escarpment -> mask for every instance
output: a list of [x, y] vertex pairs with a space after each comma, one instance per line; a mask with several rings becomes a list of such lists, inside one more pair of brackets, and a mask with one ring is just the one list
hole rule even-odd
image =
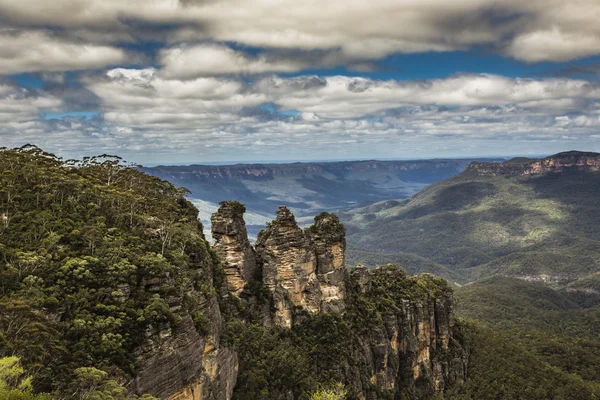
[[[249, 242], [243, 217], [244, 205], [226, 201], [212, 219], [215, 245], [211, 247], [204, 237], [197, 210], [185, 197], [184, 190], [125, 166], [110, 156], [82, 160], [76, 167], [30, 145], [20, 149], [0, 151], [0, 173], [1, 186], [11, 190], [11, 201], [0, 202], [0, 270], [3, 290], [0, 296], [0, 350], [5, 354], [22, 354], [24, 368], [36, 368], [35, 390], [56, 393], [56, 398], [106, 398], [149, 395], [168, 400], [302, 399], [333, 379], [343, 383], [357, 399], [378, 399], [388, 395], [436, 393], [464, 376], [459, 346], [455, 340], [450, 297], [442, 284], [408, 277], [398, 268], [348, 275], [345, 268], [345, 231], [336, 216], [324, 213], [316, 217], [313, 227], [301, 229], [288, 209], [280, 207], [276, 219], [262, 231], [254, 248]], [[6, 326], [22, 326], [24, 335], [7, 335]], [[251, 358], [264, 349], [263, 359]]]
[[[238, 368], [238, 358], [235, 349], [221, 345], [221, 336], [223, 325], [223, 317], [215, 291], [212, 287], [214, 265], [206, 243], [197, 243], [185, 251], [189, 257], [187, 275], [189, 282], [181, 294], [168, 297], [168, 306], [173, 315], [171, 323], [152, 326], [145, 332], [146, 337], [136, 351], [139, 369], [135, 377], [128, 385], [130, 391], [140, 394], [149, 393], [157, 397], [172, 400], [227, 400], [231, 398], [237, 378]], [[166, 276], [162, 279], [152, 279], [144, 282], [148, 291], [158, 293], [165, 285], [175, 287], [177, 283], [173, 277]]]
[[[408, 398], [421, 398], [437, 393], [442, 393], [447, 388], [464, 382], [467, 377], [468, 353], [455, 335], [455, 322], [452, 300], [447, 286], [441, 279], [428, 275], [408, 278], [402, 270], [392, 266], [383, 266], [370, 271], [363, 267], [357, 267], [351, 274], [349, 280], [351, 294], [348, 305], [362, 314], [360, 322], [364, 327], [357, 335], [361, 344], [357, 350], [357, 357], [364, 362], [362, 374], [368, 376], [368, 383], [357, 389], [363, 399], [376, 399], [387, 396], [397, 396], [401, 393]], [[429, 287], [424, 292], [422, 287]]]
[[[37, 371], [32, 381], [35, 390], [52, 393], [52, 398], [84, 399], [91, 398], [121, 398], [149, 394], [160, 398], [225, 400], [231, 398], [238, 371], [238, 357], [233, 347], [223, 345], [225, 315], [220, 304], [221, 273], [197, 217], [198, 211], [185, 197], [185, 192], [171, 184], [122, 164], [119, 157], [105, 155], [65, 161], [32, 145], [16, 149], [0, 149], [0, 187], [10, 189], [11, 201], [0, 200], [0, 280], [0, 355], [17, 354], [22, 357], [24, 368]], [[6, 327], [18, 323], [20, 331], [32, 332], [25, 336], [7, 335]]]
[[466, 168], [466, 173], [474, 174], [482, 176], [518, 176], [535, 175], [547, 173], [584, 172], [593, 172], [600, 171], [600, 153], [572, 151], [559, 153], [542, 159], [517, 158], [501, 163], [473, 162]]

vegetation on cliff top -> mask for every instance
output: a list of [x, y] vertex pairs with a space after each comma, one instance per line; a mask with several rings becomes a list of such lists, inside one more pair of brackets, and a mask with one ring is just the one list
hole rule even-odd
[[[0, 397], [21, 400], [47, 400], [51, 398], [132, 399], [123, 385], [139, 368], [135, 350], [147, 335], [173, 328], [181, 314], [172, 311], [175, 306], [191, 316], [199, 333], [207, 333], [211, 323], [197, 306], [208, 296], [217, 296], [215, 287], [222, 287], [224, 276], [203, 237], [194, 207], [185, 198], [185, 190], [127, 167], [117, 157], [106, 156], [66, 162], [30, 145], [20, 149], [0, 150]], [[598, 289], [597, 278], [593, 275], [570, 284], [563, 293], [520, 281], [496, 279], [458, 289], [462, 315], [487, 323], [497, 331], [472, 324], [461, 324], [460, 334], [471, 351], [468, 383], [446, 392], [449, 399], [540, 399], [591, 399], [600, 396], [600, 347], [596, 338], [600, 313], [588, 294]], [[430, 275], [408, 276], [402, 269], [386, 265], [371, 273], [368, 290], [360, 286], [357, 274], [349, 280], [346, 314], [308, 316], [292, 330], [264, 328], [253, 305], [220, 299], [229, 321], [221, 339], [237, 348], [240, 360], [240, 373], [234, 396], [239, 399], [288, 399], [291, 392], [299, 399], [352, 398], [357, 377], [349, 376], [349, 367], [364, 368], [358, 349], [364, 340], [383, 327], [386, 316], [399, 311], [406, 300], [421, 302], [447, 297], [452, 292], [444, 280]], [[251, 284], [257, 302], [267, 301], [260, 283]], [[585, 242], [576, 238], [563, 243], [583, 251]], [[372, 386], [365, 374], [360, 374], [362, 388]], [[402, 398], [415, 398], [416, 393], [400, 392]], [[376, 393], [379, 399], [391, 398], [392, 393]], [[580, 262], [580, 270], [594, 268]], [[568, 254], [564, 257], [581, 257], [587, 254]]]

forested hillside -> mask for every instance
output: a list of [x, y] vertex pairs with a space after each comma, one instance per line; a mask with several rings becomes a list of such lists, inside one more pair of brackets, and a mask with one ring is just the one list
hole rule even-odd
[[438, 273], [462, 283], [484, 278], [496, 274], [545, 281], [559, 285], [565, 285], [600, 271], [600, 210], [597, 205], [600, 194], [600, 154], [573, 152], [547, 157], [544, 161], [576, 165], [578, 159], [591, 163], [582, 167], [563, 167], [559, 170], [535, 171], [535, 160], [500, 163], [474, 163], [463, 173], [428, 187], [410, 199], [399, 202], [380, 203], [339, 215], [349, 231], [348, 243], [352, 262], [363, 262], [370, 265], [386, 262], [399, 262], [414, 271]]
[[[153, 396], [176, 399], [305, 399], [327, 393], [345, 393], [349, 399], [365, 396], [423, 398], [436, 396], [464, 379], [467, 353], [453, 336], [452, 293], [444, 281], [428, 276], [413, 278], [392, 265], [371, 273], [362, 269], [351, 276], [346, 274], [343, 252], [345, 245], [344, 230], [337, 218], [324, 213], [315, 219], [315, 226], [303, 231], [285, 208], [261, 236], [257, 274], [249, 275], [240, 293], [227, 290], [231, 286], [222, 264], [228, 267], [237, 248], [224, 247], [222, 261], [205, 241], [195, 208], [185, 198], [186, 191], [128, 166], [115, 156], [100, 156], [77, 161], [64, 161], [31, 145], [18, 149], [0, 151], [0, 213], [2, 218], [0, 256], [0, 395], [13, 398], [68, 399], [121, 399]], [[231, 235], [242, 221], [243, 205], [231, 202], [237, 221], [226, 216], [222, 219], [223, 235]], [[311, 288], [299, 296], [280, 286], [282, 277]], [[335, 282], [326, 268], [337, 270]], [[306, 271], [310, 258], [313, 271]]]
[[146, 175], [126, 166], [117, 157], [105, 156], [87, 158], [81, 161], [63, 161], [33, 146], [27, 146], [21, 149], [0, 151], [0, 311], [0, 355], [17, 356], [33, 378], [33, 387], [40, 391], [56, 391], [71, 399], [90, 396], [104, 386], [116, 398], [124, 398], [128, 390], [121, 386], [148, 367], [140, 350], [141, 345], [161, 332], [182, 327], [182, 320], [193, 319], [198, 334], [205, 335], [209, 332], [205, 303], [215, 295], [212, 284], [212, 261], [197, 218], [197, 211], [185, 198], [185, 191], [157, 178]]
[[473, 163], [462, 174], [430, 186], [408, 200], [380, 203], [340, 215], [349, 230], [349, 257], [351, 261], [375, 265], [383, 262], [398, 263], [412, 273], [429, 272], [438, 274], [456, 283], [457, 316], [473, 322], [466, 325], [466, 336], [471, 339], [470, 377], [465, 386], [459, 388], [462, 398], [526, 398], [551, 399], [596, 398], [600, 390], [600, 377], [597, 373], [600, 362], [600, 342], [598, 338], [600, 315], [600, 211], [597, 204], [600, 191], [600, 153], [566, 152], [540, 159], [519, 158], [502, 163]]

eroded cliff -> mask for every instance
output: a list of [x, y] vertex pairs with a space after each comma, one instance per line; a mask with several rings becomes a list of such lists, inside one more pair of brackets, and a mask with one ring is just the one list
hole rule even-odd
[[245, 212], [245, 208], [241, 203], [233, 201], [222, 202], [217, 213], [213, 214], [211, 221], [212, 234], [215, 241], [214, 249], [219, 257], [226, 276], [226, 280], [229, 292], [239, 297], [248, 282], [252, 279], [256, 269], [256, 257], [255, 252], [249, 241], [243, 216]]
[[[243, 232], [243, 211], [239, 206], [234, 216], [231, 212], [232, 206], [224, 203], [212, 219], [219, 222], [215, 236], [215, 247], [225, 260], [234, 259], [237, 265], [249, 266], [255, 273], [249, 281], [241, 278], [243, 274], [226, 274], [230, 287], [249, 287], [252, 278], [268, 292], [270, 308], [257, 310], [258, 322], [265, 327], [277, 326], [305, 333], [305, 326], [322, 323], [321, 317], [329, 314], [335, 318], [324, 323], [340, 324], [346, 328], [337, 330], [339, 338], [335, 340], [346, 344], [334, 365], [319, 364], [323, 368], [339, 371], [337, 379], [342, 380], [356, 399], [374, 399], [398, 396], [402, 394], [415, 399], [442, 392], [447, 387], [466, 380], [468, 354], [454, 334], [455, 327], [451, 291], [442, 279], [431, 276], [409, 277], [399, 268], [393, 266], [381, 267], [371, 271], [359, 266], [350, 275], [345, 268], [345, 230], [335, 215], [324, 213], [316, 217], [314, 225], [304, 230], [299, 228], [292, 213], [285, 207], [279, 208], [276, 219], [259, 234], [254, 251], [245, 238], [235, 235], [224, 236], [222, 232]], [[316, 351], [341, 351], [328, 349], [327, 339], [315, 337], [315, 346], [324, 348]], [[253, 305], [252, 294], [247, 290], [236, 295]], [[288, 398], [296, 398], [297, 394], [291, 389]], [[320, 327], [313, 333], [318, 336], [324, 333]], [[236, 398], [243, 398], [244, 391], [240, 389]]]
[[467, 377], [468, 353], [455, 335], [455, 321], [451, 293], [443, 280], [429, 275], [409, 277], [400, 269], [394, 266], [383, 266], [370, 271], [363, 267], [358, 267], [349, 275], [350, 307], [361, 314], [362, 331], [356, 332], [360, 344], [355, 357], [364, 361], [362, 373], [368, 375], [368, 384], [364, 384], [364, 379], [354, 381], [363, 382], [362, 386], [356, 388], [360, 399], [396, 398], [401, 393], [409, 398], [423, 398], [429, 395], [443, 393], [445, 388], [465, 381]]
[[[184, 293], [172, 293], [167, 304], [173, 315], [173, 322], [148, 327], [145, 340], [137, 349], [136, 354], [139, 365], [137, 374], [128, 386], [131, 391], [138, 394], [149, 393], [161, 399], [178, 400], [231, 400], [238, 373], [238, 358], [234, 348], [222, 346], [221, 339], [224, 319], [213, 284], [214, 280], [213, 272], [215, 267], [206, 242], [202, 242], [186, 250], [188, 256], [187, 285]], [[173, 277], [167, 275], [160, 279], [153, 279], [142, 283], [150, 290], [157, 292], [166, 286], [176, 287], [176, 283]]]
[[[254, 247], [248, 240], [243, 216], [245, 207], [237, 202], [224, 202], [212, 218], [215, 259], [206, 244], [186, 249], [189, 259], [188, 285], [184, 295], [172, 296], [168, 304], [174, 315], [174, 323], [150, 327], [145, 340], [138, 350], [139, 370], [129, 387], [134, 393], [149, 393], [168, 400], [225, 400], [246, 398], [252, 390], [247, 387], [252, 379], [266, 380], [258, 398], [297, 399], [320, 383], [333, 379], [344, 384], [353, 398], [363, 400], [398, 398], [418, 399], [440, 394], [448, 387], [466, 381], [468, 353], [456, 336], [451, 292], [444, 280], [428, 275], [412, 277], [394, 265], [369, 270], [360, 266], [348, 272], [345, 265], [345, 229], [334, 214], [323, 213], [317, 216], [313, 225], [303, 230], [299, 228], [292, 213], [285, 207], [279, 207], [276, 219], [261, 232]], [[255, 349], [253, 332], [257, 329], [281, 344], [270, 343], [302, 358], [297, 367], [305, 373], [288, 380], [289, 371], [276, 369], [282, 380], [256, 367], [274, 361], [267, 358], [285, 356], [271, 351], [257, 355], [255, 350], [238, 352], [240, 344]], [[149, 290], [175, 284], [170, 276], [143, 283]], [[224, 273], [222, 282], [212, 275], [221, 268]], [[258, 364], [251, 357], [262, 357]]]
[[568, 151], [560, 153], [541, 159], [515, 158], [502, 163], [478, 162], [473, 162], [467, 168], [465, 172], [482, 176], [521, 176], [542, 174], [547, 173], [586, 172], [600, 171], [600, 154], [591, 152]]

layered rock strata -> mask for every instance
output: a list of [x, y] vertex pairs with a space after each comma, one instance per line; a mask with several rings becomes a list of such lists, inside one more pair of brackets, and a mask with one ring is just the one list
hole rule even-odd
[[214, 249], [219, 257], [226, 275], [226, 279], [229, 292], [234, 295], [239, 296], [242, 292], [248, 282], [252, 279], [256, 269], [256, 257], [255, 252], [249, 241], [245, 223], [243, 219], [245, 208], [241, 203], [233, 201], [222, 202], [218, 211], [211, 217], [211, 224], [212, 234], [215, 241]]
[[299, 228], [292, 213], [285, 207], [280, 207], [277, 213], [277, 218], [266, 227], [259, 235], [254, 250], [247, 240], [242, 208], [233, 208], [229, 203], [222, 203], [221, 207], [212, 217], [215, 246], [225, 268], [228, 286], [233, 293], [239, 296], [254, 274], [263, 278], [262, 282], [271, 294], [273, 309], [271, 321], [275, 326], [291, 327], [296, 319], [301, 318], [303, 313], [311, 314], [344, 311], [345, 242], [345, 230], [335, 215], [324, 213], [315, 218], [315, 224], [305, 231]]
[[[383, 295], [386, 310], [389, 295], [395, 304], [361, 332], [354, 332], [353, 345], [347, 349], [347, 365], [343, 366], [346, 384], [353, 396], [361, 400], [372, 400], [403, 395], [413, 398], [441, 395], [447, 387], [465, 381], [469, 355], [455, 338], [455, 323], [451, 296], [446, 291], [420, 292], [415, 295], [411, 288], [404, 297], [381, 286], [381, 282], [396, 279], [403, 285], [415, 285], [414, 281], [398, 268], [385, 267], [371, 271], [359, 266], [349, 275], [345, 268], [345, 230], [335, 215], [324, 213], [316, 217], [314, 225], [304, 230], [299, 228], [292, 213], [284, 206], [278, 210], [276, 219], [261, 232], [254, 248], [248, 240], [243, 218], [244, 208], [239, 203], [225, 202], [213, 217], [214, 248], [222, 262], [230, 295], [254, 305], [250, 283], [261, 285], [270, 297], [263, 321], [264, 325], [293, 328], [310, 315], [325, 313], [342, 313], [354, 306], [360, 297], [376, 303]], [[221, 344], [222, 317], [216, 296], [200, 293], [191, 285], [188, 295], [197, 299], [195, 308], [184, 311], [180, 299], [174, 299], [169, 305], [178, 316], [176, 328], [149, 332], [146, 342], [139, 348], [140, 370], [129, 389], [136, 393], [149, 392], [160, 398], [172, 400], [231, 400], [237, 378], [238, 364], [236, 351]], [[191, 265], [203, 274], [211, 274], [210, 257], [206, 254], [195, 257], [201, 265]], [[202, 312], [210, 323], [204, 332], [195, 325], [194, 310]]]
[[465, 172], [483, 176], [519, 176], [534, 175], [548, 173], [563, 173], [571, 171], [584, 172], [593, 172], [600, 171], [600, 153], [570, 151], [561, 153], [541, 159], [515, 158], [502, 163], [473, 162], [467, 168]]
[[[451, 297], [441, 294], [436, 296], [428, 296], [417, 299], [403, 299], [396, 312], [384, 314], [382, 323], [371, 328], [368, 333], [360, 335], [361, 346], [355, 359], [364, 360], [363, 371], [355, 373], [369, 376], [367, 385], [361, 383], [364, 379], [353, 379], [357, 384], [354, 390], [362, 394], [361, 400], [373, 400], [386, 395], [396, 396], [400, 390], [411, 398], [425, 398], [437, 393], [443, 393], [446, 387], [462, 383], [467, 379], [468, 353], [454, 337], [455, 321]], [[353, 288], [363, 295], [368, 296], [378, 291], [372, 285], [372, 277], [374, 273], [395, 275], [399, 271], [386, 267], [372, 272], [363, 267], [358, 267], [353, 272], [350, 278]]]
[[[222, 345], [220, 340], [223, 324], [223, 318], [215, 291], [212, 286], [213, 278], [213, 262], [205, 242], [187, 249], [189, 258], [187, 275], [190, 282], [186, 292], [183, 296], [173, 296], [168, 299], [168, 305], [174, 317], [174, 325], [165, 324], [158, 326], [150, 326], [145, 338], [136, 351], [138, 370], [134, 379], [127, 385], [130, 391], [137, 394], [149, 393], [161, 399], [178, 400], [230, 400], [237, 380], [238, 370], [238, 358], [234, 349]], [[155, 278], [141, 282], [151, 292], [157, 290], [162, 285], [174, 285], [173, 278], [165, 275], [164, 279]], [[201, 321], [205, 321], [203, 326], [199, 326]]]
[[345, 264], [345, 252], [346, 248], [345, 229], [335, 214], [323, 213], [315, 217], [315, 224], [308, 228], [305, 232], [310, 241], [315, 253], [317, 265], [316, 272], [317, 277], [321, 294], [321, 311], [325, 313], [333, 312], [340, 313], [344, 311], [345, 287], [344, 281], [346, 273]]

